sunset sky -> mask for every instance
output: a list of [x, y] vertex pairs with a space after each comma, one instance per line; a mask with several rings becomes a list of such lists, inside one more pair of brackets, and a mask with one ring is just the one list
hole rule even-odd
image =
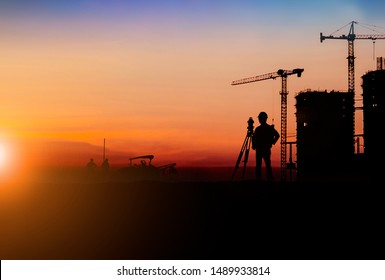
[[[154, 166], [176, 161], [179, 166], [234, 166], [247, 130], [247, 119], [252, 116], [256, 122], [259, 111], [265, 111], [280, 132], [280, 80], [269, 80], [231, 87], [232, 80], [274, 72], [280, 69], [305, 68], [302, 77], [288, 76], [288, 140], [295, 140], [295, 94], [305, 89], [347, 91], [347, 40], [327, 40], [320, 44], [320, 32], [329, 35], [352, 21], [357, 21], [356, 34], [385, 34], [384, 1], [359, 0], [355, 1], [281, 1], [235, 0], [148, 1], [99, 0], [63, 1], [48, 0], [26, 1], [0, 1], [0, 175], [8, 167], [51, 165], [85, 165], [91, 156], [100, 164], [102, 157], [103, 139], [106, 139], [107, 152], [111, 165], [129, 163], [128, 157], [154, 153]], [[370, 70], [376, 70], [374, 57], [385, 56], [385, 40], [377, 40], [374, 49], [372, 40], [355, 40], [356, 99], [362, 93], [361, 76]], [[279, 143], [273, 149], [273, 165], [279, 165]], [[349, 34], [349, 25], [334, 34]], [[363, 133], [359, 115], [356, 133]]]

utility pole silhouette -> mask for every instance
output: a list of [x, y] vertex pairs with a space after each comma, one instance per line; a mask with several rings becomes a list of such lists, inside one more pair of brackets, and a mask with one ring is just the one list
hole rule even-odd
[[106, 152], [105, 154], [106, 148], [105, 150], [106, 146], [106, 140], [104, 137], [103, 150], [103, 163], [105, 161], [106, 157]]

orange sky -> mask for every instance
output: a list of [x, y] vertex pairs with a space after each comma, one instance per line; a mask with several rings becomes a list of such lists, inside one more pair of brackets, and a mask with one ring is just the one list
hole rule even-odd
[[[334, 6], [335, 17], [327, 20], [317, 12], [326, 11], [333, 2], [315, 3], [316, 11], [309, 3], [301, 10], [288, 8], [285, 13], [268, 6], [257, 7], [245, 1], [220, 8], [220, 3], [207, 5], [208, 13], [203, 10], [201, 2], [194, 3], [186, 1], [190, 6], [186, 8], [182, 5], [173, 11], [165, 10], [156, 13], [150, 8], [141, 7], [141, 13], [130, 17], [120, 10], [118, 4], [103, 11], [103, 7], [83, 6], [81, 12], [76, 13], [76, 6], [57, 15], [55, 10], [35, 10], [28, 12], [4, 15], [1, 20], [0, 71], [0, 144], [7, 152], [7, 164], [35, 166], [42, 165], [83, 165], [93, 156], [100, 164], [104, 137], [107, 144], [107, 156], [111, 158], [111, 164], [128, 164], [128, 158], [145, 154], [155, 154], [154, 164], [176, 163], [181, 166], [197, 165], [201, 166], [234, 165], [245, 136], [248, 118], [253, 117], [256, 122], [259, 111], [265, 111], [280, 131], [280, 80], [269, 80], [231, 87], [232, 80], [273, 72], [282, 69], [305, 68], [302, 77], [290, 76], [288, 80], [288, 140], [295, 140], [295, 94], [303, 90], [347, 90], [347, 41], [330, 39], [320, 44], [319, 33], [329, 34], [353, 20], [384, 26], [384, 20], [370, 15], [359, 3], [349, 5], [347, 0]], [[357, 99], [361, 93], [361, 75], [375, 68], [373, 57], [373, 43], [369, 40], [355, 41]], [[376, 40], [375, 56], [385, 56], [383, 40]], [[273, 148], [273, 165], [279, 165], [279, 144]], [[356, 34], [374, 33], [358, 26]], [[359, 112], [356, 133], [362, 133]], [[348, 10], [350, 15], [342, 16], [337, 12]], [[349, 29], [342, 29], [339, 34], [347, 34]]]

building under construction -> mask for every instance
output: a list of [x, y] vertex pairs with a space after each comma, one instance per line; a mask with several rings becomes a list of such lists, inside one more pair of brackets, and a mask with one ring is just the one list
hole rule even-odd
[[301, 179], [314, 176], [320, 176], [337, 175], [347, 172], [351, 166], [352, 160], [354, 153], [354, 97], [350, 92], [324, 91], [325, 92], [307, 90], [309, 91], [299, 92], [296, 97], [297, 141], [297, 179]]
[[384, 167], [383, 164], [385, 153], [382, 134], [382, 127], [385, 121], [385, 62], [383, 58], [377, 58], [377, 70], [368, 72], [362, 76], [363, 100], [363, 115], [364, 121], [363, 125], [364, 133], [364, 153], [368, 168], [375, 170], [379, 168]]

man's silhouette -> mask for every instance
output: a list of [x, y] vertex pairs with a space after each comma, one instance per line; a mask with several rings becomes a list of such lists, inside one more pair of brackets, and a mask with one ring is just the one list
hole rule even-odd
[[89, 162], [88, 162], [86, 166], [88, 171], [89, 169], [90, 171], [95, 170], [97, 166], [96, 163], [95, 163], [93, 158], [91, 158]]
[[252, 147], [256, 152], [256, 179], [261, 181], [261, 175], [262, 159], [264, 160], [267, 174], [267, 181], [273, 181], [273, 176], [271, 164], [271, 148], [278, 140], [280, 136], [276, 129], [275, 130], [274, 125], [267, 124], [267, 120], [268, 116], [265, 112], [260, 112], [258, 118], [260, 125], [255, 128], [252, 138]]
[[107, 171], [108, 169], [109, 171], [109, 167], [110, 167], [108, 159], [106, 158], [103, 162], [101, 166], [103, 170]]

